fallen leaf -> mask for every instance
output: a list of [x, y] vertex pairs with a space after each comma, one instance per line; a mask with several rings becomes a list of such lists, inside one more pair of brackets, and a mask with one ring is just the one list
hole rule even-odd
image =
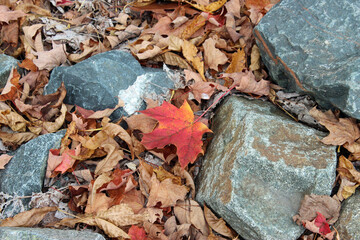
[[206, 79], [204, 73], [204, 63], [198, 55], [197, 57], [197, 51], [198, 51], [195, 45], [188, 41], [184, 40], [182, 50], [183, 54], [186, 59], [198, 72], [201, 76], [204, 81], [206, 81]]
[[129, 229], [128, 234], [129, 235], [131, 240], [144, 240], [148, 239], [145, 231], [144, 228], [142, 228], [134, 225]]
[[319, 233], [320, 234], [326, 238], [330, 240], [332, 240], [334, 236], [335, 232], [336, 231], [331, 232], [329, 224], [326, 221], [326, 219], [321, 213], [317, 212], [317, 217], [312, 221], [306, 221], [303, 223], [304, 227], [315, 233]]
[[84, 223], [93, 226], [97, 226], [103, 230], [109, 237], [114, 238], [131, 238], [121, 227], [137, 224], [144, 222], [147, 218], [147, 213], [138, 214], [134, 214], [131, 208], [125, 204], [121, 204], [112, 207], [105, 211], [101, 211], [96, 214], [88, 214], [79, 218], [67, 218], [60, 221], [59, 225], [74, 227], [75, 223]]
[[38, 58], [33, 60], [34, 64], [41, 70], [45, 69], [50, 71], [51, 70], [56, 67], [59, 66], [64, 63], [67, 59], [66, 48], [64, 44], [59, 44], [53, 43], [53, 49], [49, 51], [35, 52], [34, 53]]
[[346, 178], [352, 182], [355, 182], [360, 183], [360, 172], [357, 171], [353, 165], [351, 161], [350, 161], [342, 155], [339, 158], [339, 162], [337, 170], [338, 171], [340, 176], [342, 176]]
[[5, 169], [5, 168], [4, 166], [10, 161], [13, 156], [11, 156], [7, 154], [2, 154], [0, 157], [0, 169]]
[[215, 90], [226, 91], [229, 89], [217, 83], [211, 82], [205, 82], [201, 81], [203, 82], [196, 82], [192, 85], [189, 86], [191, 92], [194, 96], [194, 100], [195, 98], [200, 104], [202, 98], [208, 100], [214, 94]]
[[39, 136], [31, 132], [25, 132], [13, 133], [1, 132], [0, 130], [0, 138], [4, 144], [6, 146], [11, 145], [15, 145], [19, 146], [24, 143], [29, 141]]
[[0, 22], [10, 23], [8, 22], [10, 21], [17, 20], [19, 18], [26, 16], [26, 15], [23, 11], [19, 10], [11, 11], [7, 6], [3, 5], [1, 5], [0, 8]]
[[215, 42], [212, 38], [208, 38], [203, 44], [204, 49], [204, 53], [205, 65], [206, 63], [209, 67], [210, 68], [216, 71], [218, 71], [218, 65], [222, 65], [226, 63], [228, 60], [228, 59], [225, 54], [215, 47]]
[[227, 1], [228, 0], [221, 0], [217, 1], [205, 6], [200, 4], [194, 4], [186, 0], [183, 1], [189, 4], [195, 8], [200, 10], [204, 12], [208, 12], [211, 13], [216, 11], [222, 7]]
[[35, 208], [28, 211], [22, 212], [18, 214], [13, 217], [7, 218], [2, 221], [0, 225], [0, 227], [31, 227], [39, 223], [44, 217], [47, 213], [58, 210], [57, 209], [57, 207], [45, 207], [41, 208]]
[[341, 201], [348, 198], [354, 194], [356, 190], [356, 188], [360, 185], [359, 183], [357, 184], [354, 182], [348, 180], [347, 178], [340, 175], [341, 182], [340, 185], [339, 189], [336, 196]]
[[246, 68], [246, 59], [244, 49], [242, 48], [243, 49], [238, 49], [238, 51], [232, 54], [231, 61], [231, 62], [227, 69], [226, 68], [226, 73], [229, 73], [242, 72], [242, 70]]
[[186, 186], [174, 184], [171, 179], [166, 179], [161, 182], [157, 179], [155, 175], [154, 174], [151, 178], [150, 182], [151, 184], [150, 188], [150, 192], [148, 200], [147, 207], [151, 207], [155, 206], [159, 202], [161, 203], [161, 207], [166, 208], [164, 207], [169, 207], [177, 205], [176, 204], [177, 200], [183, 200], [188, 192], [188, 190]]
[[207, 222], [212, 229], [218, 233], [222, 235], [230, 238], [233, 239], [237, 236], [236, 235], [230, 228], [226, 226], [226, 222], [221, 218], [220, 219], [216, 217], [208, 207], [204, 204], [204, 215]]
[[205, 220], [204, 214], [202, 209], [198, 203], [196, 201], [192, 200], [186, 200], [184, 201], [178, 201], [175, 207], [174, 208], [174, 212], [176, 217], [180, 223], [180, 224], [184, 224], [187, 223], [191, 224], [196, 228], [201, 231], [202, 234], [206, 236], [209, 235], [209, 228]]
[[9, 126], [13, 131], [18, 132], [25, 132], [26, 130], [26, 126], [28, 125], [28, 121], [25, 120], [22, 116], [15, 112], [8, 110], [2, 110], [4, 111], [0, 111], [0, 123]]
[[230, 0], [225, 3], [225, 7], [228, 13], [230, 13], [234, 16], [238, 18], [242, 17], [240, 16], [240, 12], [241, 8], [244, 4], [244, 0]]
[[232, 88], [234, 85], [237, 90], [247, 93], [255, 94], [260, 96], [265, 95], [265, 96], [269, 95], [270, 89], [270, 82], [262, 79], [258, 82], [256, 81], [255, 76], [251, 71], [245, 71], [247, 72], [226, 73], [222, 74], [222, 77], [229, 77], [233, 79], [234, 81], [233, 85], [229, 88]]
[[[186, 25], [180, 37], [185, 40], [189, 39], [193, 34], [203, 27], [206, 23], [206, 18], [201, 15], [199, 15], [196, 17]], [[171, 26], [171, 23], [170, 24]]]
[[255, 71], [260, 69], [260, 51], [258, 47], [256, 46], [258, 45], [254, 45], [252, 48], [251, 55], [251, 63], [249, 68], [251, 71]]
[[169, 144], [174, 144], [177, 148], [177, 153], [181, 167], [184, 168], [190, 163], [194, 163], [199, 153], [203, 154], [202, 143], [201, 139], [203, 134], [211, 131], [207, 126], [199, 122], [194, 122], [194, 114], [186, 100], [180, 108], [180, 109], [165, 101], [161, 106], [141, 111], [142, 113], [154, 118], [159, 121], [159, 125], [153, 132], [143, 135], [142, 142], [147, 149], [162, 148]]
[[110, 172], [106, 172], [97, 177], [93, 183], [89, 185], [89, 196], [85, 210], [85, 213], [97, 213], [99, 212], [108, 210], [109, 207], [112, 200], [111, 198], [107, 197], [105, 193], [99, 193], [97, 192], [99, 188], [103, 186], [103, 184], [107, 183], [112, 180], [110, 174], [111, 176]]
[[177, 66], [184, 69], [191, 69], [191, 67], [187, 61], [175, 53], [171, 52], [166, 52], [159, 55], [158, 55], [151, 59], [152, 60], [156, 62], [162, 62], [168, 65], [175, 66]]
[[72, 169], [75, 162], [77, 160], [71, 157], [74, 156], [76, 156], [74, 148], [73, 150], [67, 149], [61, 155], [62, 159], [60, 164], [54, 169], [55, 174], [56, 173], [61, 172], [59, 173], [63, 174], [70, 169]]
[[337, 118], [330, 110], [326, 112], [321, 112], [323, 111], [317, 110], [315, 107], [309, 111], [310, 115], [315, 118], [318, 122], [327, 128], [331, 132], [328, 136], [322, 139], [322, 143], [333, 145], [342, 145], [348, 143], [350, 147], [360, 136], [360, 131], [355, 119], [349, 118]]
[[10, 100], [12, 101], [19, 97], [21, 86], [19, 83], [20, 75], [15, 67], [11, 72], [8, 78], [7, 82], [2, 91], [0, 97], [0, 101]]
[[305, 221], [309, 221], [313, 220], [316, 216], [318, 211], [327, 218], [330, 225], [336, 222], [339, 216], [340, 212], [341, 205], [339, 201], [329, 196], [325, 195], [319, 195], [311, 194], [309, 195], [305, 195], [304, 199], [302, 200], [301, 205], [299, 210], [299, 214], [294, 216], [293, 219], [298, 225]]

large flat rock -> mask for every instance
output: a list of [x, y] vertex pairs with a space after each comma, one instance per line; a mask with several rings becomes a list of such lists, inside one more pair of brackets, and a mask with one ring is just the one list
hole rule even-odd
[[344, 0], [340, 2], [336, 0], [283, 0], [271, 9], [261, 20], [254, 31], [257, 43], [260, 49], [262, 59], [267, 67], [272, 78], [280, 85], [290, 91], [304, 92], [312, 95], [325, 107], [335, 106], [349, 115], [360, 119], [360, 86], [358, 82], [360, 78], [360, 1]]
[[[52, 71], [49, 82], [45, 89], [46, 94], [52, 93], [56, 91], [62, 82], [64, 82], [67, 92], [64, 102], [68, 104], [75, 104], [86, 109], [90, 109], [96, 111], [115, 107], [118, 102], [118, 96], [129, 88], [131, 89], [126, 94], [126, 100], [123, 94], [122, 97], [129, 112], [125, 109], [121, 109], [115, 113], [114, 118], [118, 118], [122, 115], [129, 115], [135, 111], [140, 110], [144, 98], [143, 94], [167, 94], [170, 88], [174, 88], [174, 83], [167, 77], [166, 73], [161, 70], [155, 70], [141, 67], [137, 60], [128, 52], [116, 50], [112, 50], [104, 53], [98, 54], [72, 66], [68, 67], [57, 67]], [[131, 88], [137, 81], [142, 83], [140, 88]], [[149, 79], [144, 79], [145, 74]]]
[[0, 239], [5, 240], [67, 240], [71, 239], [82, 240], [106, 240], [103, 236], [97, 233], [89, 232], [81, 231], [83, 232], [72, 230], [61, 230], [45, 228], [41, 229], [42, 228], [33, 228], [11, 227], [0, 227]]
[[358, 191], [354, 195], [349, 198], [350, 199], [345, 200], [342, 206], [340, 216], [338, 220], [335, 225], [335, 227], [338, 231], [340, 235], [340, 239], [345, 240], [355, 240], [360, 239], [360, 192]]
[[[62, 130], [58, 132], [42, 135], [24, 144], [17, 149], [14, 156], [6, 166], [4, 170], [0, 170], [0, 191], [12, 195], [16, 194], [18, 196], [31, 196], [33, 192], [41, 192], [47, 166], [48, 154], [50, 149], [60, 147], [61, 140], [67, 130]], [[30, 200], [28, 199], [24, 199], [24, 205]], [[12, 211], [10, 207], [8, 211]]]
[[300, 236], [304, 229], [293, 222], [292, 217], [299, 209], [301, 200], [305, 194], [330, 194], [335, 177], [336, 161], [337, 163], [335, 147], [323, 145], [317, 137], [322, 133], [294, 121], [270, 103], [259, 100], [249, 100], [240, 97], [232, 96], [225, 100], [216, 112], [212, 126], [214, 137], [208, 147], [198, 179], [198, 187], [196, 199], [202, 203], [204, 202], [226, 221], [244, 238], [248, 240], [295, 240]]

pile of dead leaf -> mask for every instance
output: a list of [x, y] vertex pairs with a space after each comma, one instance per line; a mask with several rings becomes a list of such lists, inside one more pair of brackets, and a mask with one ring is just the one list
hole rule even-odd
[[[50, 150], [46, 178], [46, 186], [58, 191], [53, 185], [56, 181], [65, 184], [60, 192], [62, 205], [57, 201], [40, 202], [38, 194], [32, 205], [38, 207], [2, 221], [1, 226], [31, 226], [83, 228], [91, 226], [104, 232], [109, 238], [154, 239], [222, 239], [219, 234], [228, 238], [236, 238], [236, 234], [228, 228], [223, 220], [218, 218], [207, 208], [202, 209], [194, 199], [195, 193], [194, 179], [198, 170], [197, 158], [204, 153], [211, 131], [208, 126], [211, 110], [219, 99], [229, 92], [241, 92], [254, 97], [266, 96], [277, 105], [276, 87], [266, 80], [267, 76], [260, 62], [260, 55], [252, 33], [253, 28], [266, 13], [277, 1], [263, 0], [176, 1], [161, 3], [151, 0], [140, 0], [130, 3], [115, 1], [26, 0], [18, 1], [1, 1], [0, 12], [1, 52], [21, 59], [21, 74], [14, 68], [0, 96], [0, 124], [8, 129], [0, 131], [0, 138], [7, 147], [14, 149], [41, 134], [51, 133], [63, 128], [67, 129], [60, 148]], [[183, 77], [179, 81], [179, 88], [172, 91], [171, 102], [158, 103], [148, 100], [147, 109], [138, 114], [112, 122], [108, 119], [112, 112], [123, 105], [121, 99], [115, 108], [96, 112], [63, 103], [67, 91], [63, 85], [53, 94], [43, 96], [43, 88], [48, 82], [49, 74], [54, 67], [72, 65], [101, 52], [127, 47], [143, 65], [158, 67], [163, 63], [181, 71]], [[335, 234], [328, 226], [336, 221], [340, 208], [340, 201], [349, 197], [360, 184], [360, 174], [352, 164], [360, 158], [359, 127], [355, 120], [340, 118], [330, 112], [323, 113], [314, 109], [310, 113], [331, 132], [323, 141], [327, 144], [342, 145], [351, 153], [349, 157], [342, 156], [339, 161], [339, 192], [333, 197], [311, 195], [305, 198], [296, 220], [306, 228], [331, 240]], [[12, 158], [4, 153], [0, 158], [1, 169]], [[315, 235], [305, 235], [302, 239], [315, 239]], [[51, 199], [53, 192], [49, 191], [46, 199]], [[120, 44], [130, 39], [134, 40], [128, 44]], [[65, 181], [64, 174], [71, 180]]]

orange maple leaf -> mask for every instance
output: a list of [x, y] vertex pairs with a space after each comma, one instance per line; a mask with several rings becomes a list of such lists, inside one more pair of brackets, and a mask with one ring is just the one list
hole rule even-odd
[[206, 125], [200, 122], [194, 122], [194, 115], [187, 101], [184, 102], [182, 106], [179, 108], [165, 101], [161, 106], [145, 110], [141, 112], [159, 121], [158, 127], [152, 132], [143, 135], [142, 143], [147, 149], [162, 148], [169, 144], [174, 144], [177, 148], [177, 153], [180, 164], [183, 169], [191, 162], [192, 164], [196, 159], [199, 153], [203, 154], [202, 146], [203, 144], [201, 139], [203, 134], [207, 132], [212, 132]]

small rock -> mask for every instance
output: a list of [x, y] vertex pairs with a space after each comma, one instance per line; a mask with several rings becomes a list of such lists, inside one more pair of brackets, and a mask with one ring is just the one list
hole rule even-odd
[[34, 228], [12, 227], [0, 227], [0, 238], [4, 240], [34, 239], [39, 240], [66, 240], [70, 239], [83, 240], [105, 240], [105, 238], [100, 234], [87, 231], [65, 230], [52, 229], [46, 228], [40, 229], [42, 228]]
[[[21, 196], [31, 196], [33, 192], [41, 192], [47, 164], [49, 150], [52, 148], [59, 148], [61, 140], [67, 130], [61, 130], [60, 132], [42, 135], [24, 144], [16, 150], [14, 156], [6, 166], [4, 170], [0, 170], [0, 191], [7, 194]], [[8, 217], [13, 213], [10, 204], [8, 211], [10, 211], [4, 215]], [[25, 198], [23, 202], [25, 206], [30, 200], [30, 198]], [[15, 212], [17, 213], [15, 208]]]
[[18, 61], [14, 58], [5, 54], [0, 54], [0, 88], [4, 88], [4, 86], [5, 86], [12, 68], [15, 67], [17, 68], [18, 66]]
[[355, 240], [360, 239], [360, 193], [358, 190], [355, 195], [352, 196], [348, 199], [344, 201], [340, 214], [340, 219], [336, 222], [335, 227], [338, 230], [340, 237], [341, 240]]
[[332, 189], [332, 185], [335, 180], [335, 171], [337, 161], [335, 147], [322, 144], [318, 138], [321, 132], [294, 121], [270, 103], [257, 100], [248, 100], [240, 97], [232, 96], [225, 101], [216, 112], [212, 125], [214, 136], [211, 143], [208, 147], [198, 179], [198, 189], [196, 198], [199, 202], [204, 203], [220, 216], [242, 237], [248, 240], [253, 239], [262, 240], [296, 240], [305, 229], [293, 223], [292, 217], [298, 212], [303, 195], [311, 193], [325, 195], [329, 195]]
[[335, 0], [283, 0], [269, 11], [261, 20], [254, 31], [255, 37], [261, 53], [262, 60], [267, 67], [272, 78], [281, 86], [287, 90], [310, 94], [316, 98], [317, 102], [327, 108], [334, 106], [351, 116], [360, 119], [360, 88], [358, 82], [360, 78], [360, 21], [360, 1], [346, 0], [340, 2]]
[[[123, 51], [113, 50], [93, 56], [85, 60], [70, 67], [57, 67], [52, 71], [49, 82], [45, 89], [45, 94], [54, 93], [63, 81], [67, 91], [67, 95], [64, 102], [70, 104], [75, 104], [86, 109], [90, 109], [95, 111], [107, 108], [113, 108], [118, 102], [118, 95], [125, 103], [125, 109], [120, 109], [113, 114], [113, 118], [118, 118], [122, 115], [128, 115], [140, 109], [141, 106], [145, 107], [144, 98], [144, 94], [149, 95], [168, 94], [169, 88], [173, 88], [174, 84], [166, 75], [162, 70], [146, 68], [142, 68], [138, 62], [130, 53]], [[124, 92], [126, 92], [126, 96], [124, 98]], [[130, 110], [129, 114], [126, 110]]]

